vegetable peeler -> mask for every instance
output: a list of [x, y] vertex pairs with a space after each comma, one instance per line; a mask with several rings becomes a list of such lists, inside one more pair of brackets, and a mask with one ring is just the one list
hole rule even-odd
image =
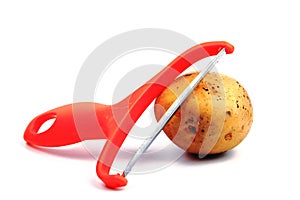
[[[159, 96], [162, 91], [175, 80], [176, 77], [186, 69], [196, 62], [206, 57], [217, 55], [223, 48], [227, 54], [231, 54], [235, 50], [232, 45], [223, 41], [216, 42], [210, 42], [199, 44], [189, 49], [178, 56], [160, 72], [120, 102], [113, 105], [105, 105], [93, 102], [83, 102], [70, 104], [50, 110], [34, 118], [28, 125], [24, 133], [24, 139], [28, 144], [47, 147], [55, 147], [73, 144], [86, 140], [101, 139], [106, 139], [106, 142], [98, 159], [96, 169], [97, 174], [107, 187], [112, 188], [116, 188], [124, 186], [128, 183], [125, 177], [128, 173], [140, 154], [138, 151], [136, 155], [125, 170], [123, 174], [109, 174], [113, 162], [128, 133], [145, 110], [155, 98]], [[44, 132], [38, 133], [41, 126], [50, 119], [56, 119], [51, 127]], [[78, 124], [86, 128], [78, 130], [77, 128]], [[146, 151], [147, 145], [139, 151]]]

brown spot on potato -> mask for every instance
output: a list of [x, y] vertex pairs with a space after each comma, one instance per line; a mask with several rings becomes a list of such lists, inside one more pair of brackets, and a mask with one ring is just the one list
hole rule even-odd
[[232, 140], [232, 133], [229, 133], [225, 135], [224, 138], [226, 141], [231, 140]]
[[231, 117], [231, 111], [226, 111], [226, 115], [229, 117]]

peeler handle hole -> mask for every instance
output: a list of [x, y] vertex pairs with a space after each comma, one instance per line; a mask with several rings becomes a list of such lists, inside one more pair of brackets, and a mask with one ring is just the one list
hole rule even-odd
[[37, 132], [37, 134], [41, 134], [45, 132], [51, 128], [56, 120], [56, 116], [52, 116], [52, 117], [44, 122], [39, 128]]

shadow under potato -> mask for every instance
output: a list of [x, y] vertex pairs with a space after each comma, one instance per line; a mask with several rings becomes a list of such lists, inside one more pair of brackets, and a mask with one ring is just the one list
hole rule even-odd
[[195, 163], [199, 163], [203, 164], [204, 163], [219, 162], [223, 162], [229, 160], [233, 158], [235, 154], [235, 150], [231, 150], [229, 151], [228, 151], [216, 154], [199, 155], [197, 154], [187, 153], [183, 154], [181, 158], [177, 161], [180, 163], [188, 165]]
[[223, 157], [224, 157], [227, 152], [228, 151], [224, 152], [223, 152], [215, 154], [206, 154], [208, 155], [201, 154], [197, 154], [189, 153], [187, 152], [188, 155], [193, 158], [194, 156], [194, 158], [200, 160], [198, 159], [205, 160], [217, 159]]

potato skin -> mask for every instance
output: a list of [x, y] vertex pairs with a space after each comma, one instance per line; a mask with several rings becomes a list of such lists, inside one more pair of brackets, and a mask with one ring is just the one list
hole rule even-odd
[[[194, 90], [172, 117], [163, 130], [166, 134], [176, 145], [190, 153], [197, 154], [215, 154], [227, 151], [238, 145], [247, 135], [250, 130], [253, 120], [253, 110], [249, 96], [243, 86], [237, 81], [225, 75], [214, 73], [208, 73], [205, 77]], [[158, 121], [165, 112], [190, 82], [196, 77], [198, 73], [191, 73], [178, 78], [167, 88], [166, 88], [155, 101], [155, 115]]]

